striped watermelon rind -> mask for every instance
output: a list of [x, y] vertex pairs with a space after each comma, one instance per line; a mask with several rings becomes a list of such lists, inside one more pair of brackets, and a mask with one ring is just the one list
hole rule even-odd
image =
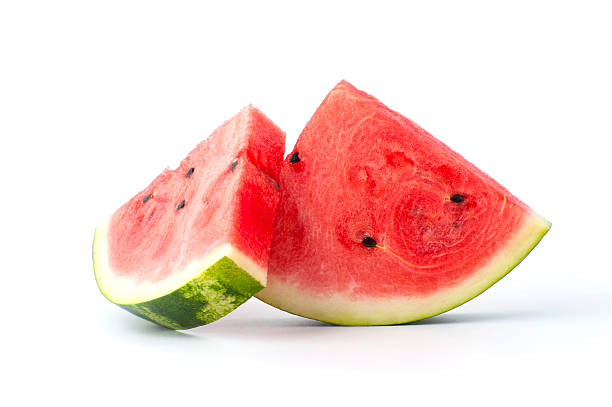
[[94, 271], [98, 286], [105, 297], [126, 310], [145, 319], [168, 328], [177, 330], [188, 329], [210, 323], [226, 315], [264, 288], [266, 272], [251, 261], [242, 253], [228, 244], [223, 245], [205, 257], [194, 262], [182, 272], [155, 284], [141, 283], [136, 291], [133, 286], [135, 281], [115, 276], [107, 262], [106, 223], [96, 229], [93, 247]]

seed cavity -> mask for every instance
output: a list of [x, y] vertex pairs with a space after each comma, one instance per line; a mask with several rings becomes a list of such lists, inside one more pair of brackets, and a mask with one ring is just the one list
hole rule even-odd
[[233, 173], [238, 164], [238, 160], [237, 158], [233, 160], [231, 164], [231, 170]]
[[450, 200], [453, 202], [457, 203], [461, 203], [465, 201], [465, 196], [460, 194], [454, 194], [450, 196]]
[[377, 245], [377, 244], [376, 240], [369, 236], [365, 236], [362, 240], [362, 244], [366, 247], [376, 247]]
[[189, 178], [194, 172], [195, 169], [194, 168], [190, 168], [187, 173], [186, 172], [185, 178]]
[[291, 164], [295, 164], [299, 162], [300, 162], [299, 154], [296, 150], [290, 157], [290, 160], [289, 160]]
[[152, 194], [148, 194], [150, 195], [145, 196], [142, 201], [143, 204], [147, 202], [148, 200], [152, 198]]
[[185, 200], [182, 200], [179, 204], [176, 209], [177, 211], [183, 208], [184, 208], [185, 204]]

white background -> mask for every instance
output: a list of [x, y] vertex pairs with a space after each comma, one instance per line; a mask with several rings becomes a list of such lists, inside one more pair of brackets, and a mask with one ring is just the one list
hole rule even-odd
[[[422, 2], [421, 6], [402, 2], [256, 2], [62, 1], [21, 1], [0, 2], [0, 169], [2, 177], [0, 221], [0, 273], [3, 333], [1, 337], [2, 405], [285, 405], [573, 405], [605, 405], [609, 400], [612, 327], [611, 207], [612, 67], [612, 14], [604, 2]], [[343, 77], [408, 116], [480, 167], [554, 223], [551, 231], [531, 255], [504, 280], [475, 300], [447, 314], [414, 324], [386, 327], [335, 327], [283, 313], [254, 299], [215, 324], [183, 332], [163, 330], [127, 313], [105, 300], [96, 287], [90, 258], [94, 227], [168, 165], [172, 166], [211, 131], [249, 102], [256, 105], [288, 133], [288, 149], [327, 92]]]

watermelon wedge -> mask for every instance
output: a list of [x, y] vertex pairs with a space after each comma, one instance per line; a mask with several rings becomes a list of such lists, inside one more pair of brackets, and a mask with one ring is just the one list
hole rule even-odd
[[404, 323], [429, 317], [449, 310], [477, 296], [509, 272], [533, 249], [550, 227], [549, 223], [487, 175], [411, 121], [386, 107], [376, 99], [343, 81], [330, 92], [301, 133], [296, 145], [283, 164], [280, 177], [281, 194], [270, 253], [267, 287], [257, 295], [263, 301], [294, 314], [342, 325], [375, 325]]
[[99, 288], [108, 299], [135, 314], [170, 329], [186, 329], [209, 323], [223, 317], [265, 286], [269, 246], [271, 241], [273, 221], [279, 196], [277, 181], [284, 151], [285, 134], [258, 110], [249, 106], [219, 128], [188, 155], [175, 170], [165, 170], [146, 188], [132, 198], [96, 229], [93, 248], [94, 269]]

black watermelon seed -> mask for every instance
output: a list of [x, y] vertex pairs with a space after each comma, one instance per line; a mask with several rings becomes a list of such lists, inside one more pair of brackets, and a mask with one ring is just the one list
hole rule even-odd
[[150, 194], [146, 196], [145, 196], [142, 201], [142, 203], [146, 203], [148, 200], [152, 198], [152, 195]]
[[185, 206], [185, 200], [182, 200], [177, 207], [177, 211], [181, 209]]
[[194, 168], [190, 168], [187, 173], [186, 172], [185, 178], [189, 178], [194, 172], [195, 169]]
[[231, 164], [231, 171], [233, 172], [235, 169], [238, 163], [238, 159], [234, 159]]
[[289, 160], [291, 164], [295, 164], [299, 162], [300, 161], [299, 154], [296, 150], [290, 157], [290, 160]]
[[367, 236], [362, 239], [362, 244], [367, 247], [375, 247], [377, 246], [377, 242], [372, 237], [368, 236]]
[[450, 200], [456, 203], [461, 203], [465, 201], [465, 196], [460, 194], [454, 194], [450, 196]]

